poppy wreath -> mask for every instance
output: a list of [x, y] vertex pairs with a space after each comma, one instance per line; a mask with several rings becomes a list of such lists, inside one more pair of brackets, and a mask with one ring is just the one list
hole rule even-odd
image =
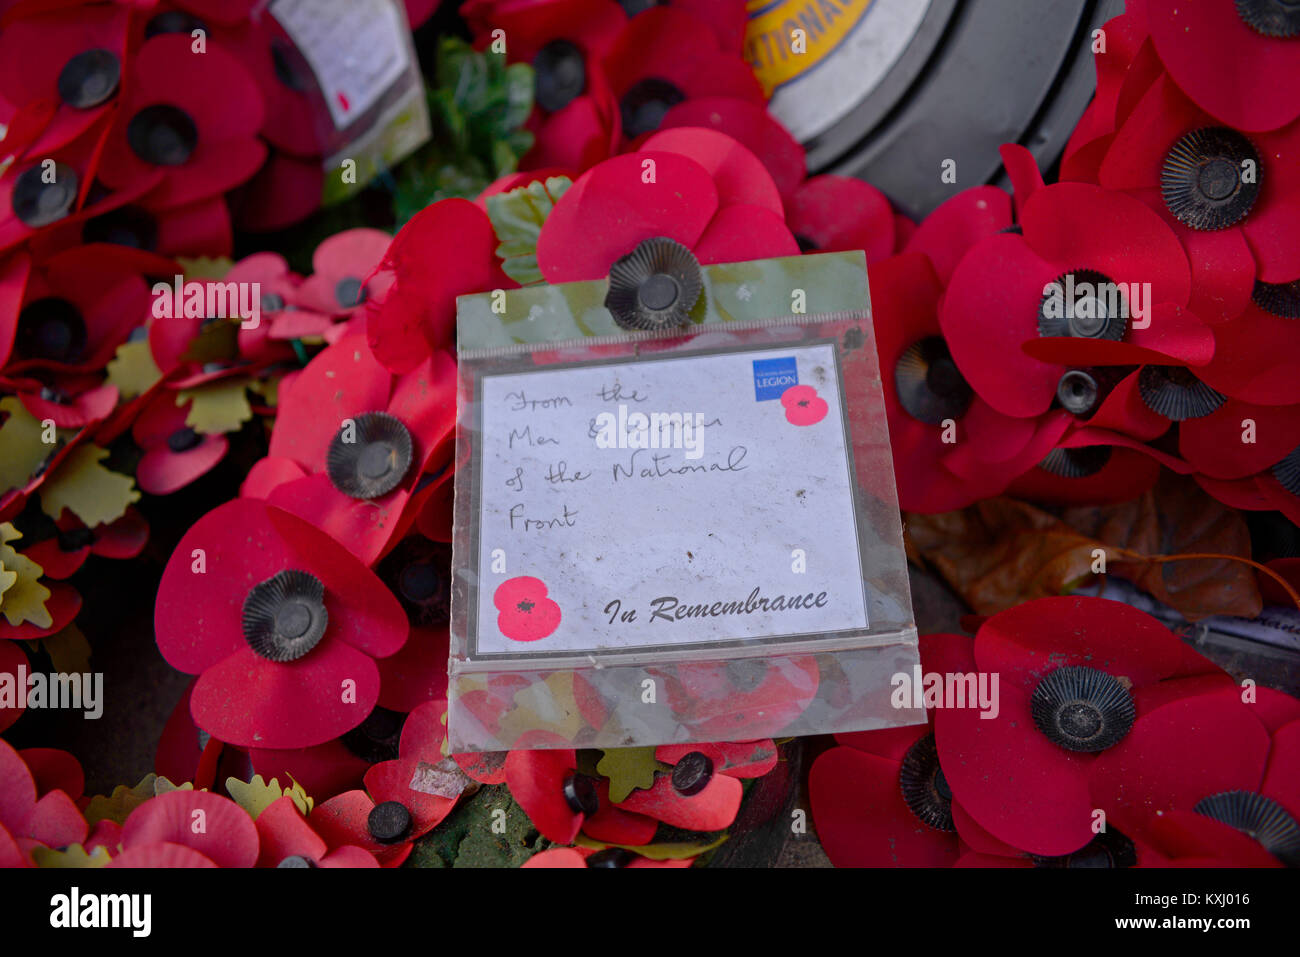
[[[703, 722], [714, 742], [602, 751], [574, 749], [558, 728], [533, 729], [514, 752], [452, 754], [446, 736], [456, 296], [532, 284], [600, 280], [645, 242], [687, 250], [703, 265], [851, 249], [864, 252], [900, 503], [907, 513], [948, 513], [1007, 495], [1059, 510], [1129, 503], [1178, 474], [1236, 513], [1259, 513], [1261, 589], [1278, 604], [1300, 585], [1300, 387], [1291, 367], [1300, 336], [1300, 25], [1285, 4], [1130, 0], [1096, 56], [1097, 90], [1050, 183], [1021, 146], [1001, 150], [1012, 188], [965, 188], [915, 224], [869, 182], [807, 171], [803, 149], [772, 115], [743, 53], [745, 4], [710, 0], [467, 0], [458, 8], [483, 66], [490, 56], [531, 72], [520, 155], [399, 223], [392, 198], [327, 214], [302, 236], [276, 233], [317, 208], [322, 162], [284, 32], [249, 1], [175, 0], [165, 3], [0, 4], [0, 155], [0, 676], [85, 670], [91, 607], [104, 579], [138, 591], [131, 570], [157, 550], [165, 566], [151, 612], [158, 652], [185, 679], [144, 780], [93, 796], [72, 754], [0, 741], [0, 864], [7, 866], [218, 867], [390, 867], [469, 862], [532, 867], [688, 867], [708, 860], [762, 779], [779, 780], [782, 732], [818, 694], [819, 668], [802, 658], [775, 669], [693, 663], [664, 671], [666, 694], [728, 702]], [[1279, 691], [1243, 688], [1154, 618], [1114, 601], [1073, 595], [1026, 601], [969, 623], [975, 633], [923, 636], [922, 672], [997, 690], [984, 708], [933, 703], [925, 725], [837, 735], [813, 760], [808, 780], [813, 822], [831, 862], [843, 866], [1279, 866], [1300, 854], [1300, 703]], [[541, 572], [504, 582], [493, 605], [517, 641], [544, 639], [563, 619]], [[505, 804], [509, 848], [483, 857], [455, 824]], [[464, 705], [489, 727], [509, 710], [523, 683], [506, 677], [465, 695]], [[786, 427], [817, 429], [827, 401], [803, 385], [780, 397]], [[25, 701], [0, 697], [0, 733], [26, 744], [41, 727]], [[604, 713], [600, 693], [576, 680], [566, 691], [586, 716]], [[412, 25], [431, 18], [437, 3], [407, 0]]]

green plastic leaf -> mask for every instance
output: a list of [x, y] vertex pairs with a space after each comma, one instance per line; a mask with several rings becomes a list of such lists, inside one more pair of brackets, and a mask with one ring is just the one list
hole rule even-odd
[[277, 779], [273, 777], [268, 783], [257, 773], [248, 783], [232, 776], [227, 778], [226, 788], [232, 799], [255, 820], [267, 807], [287, 794], [303, 815], [309, 814], [313, 806], [313, 801], [297, 783], [291, 781], [291, 787], [281, 788]]
[[84, 815], [88, 825], [92, 827], [101, 820], [111, 820], [122, 825], [133, 810], [156, 795], [155, 789], [156, 775], [151, 773], [145, 776], [134, 788], [119, 784], [109, 796], [99, 795], [92, 797], [84, 811]]
[[669, 766], [657, 760], [654, 755], [656, 750], [653, 746], [605, 750], [596, 767], [599, 774], [609, 779], [610, 800], [615, 803], [623, 802], [635, 789], [648, 789], [654, 786], [656, 772], [668, 770]]
[[254, 415], [246, 393], [246, 380], [233, 378], [178, 391], [175, 402], [178, 407], [190, 404], [185, 423], [196, 432], [207, 435], [223, 434], [236, 431]]
[[533, 135], [523, 128], [533, 107], [533, 69], [526, 64], [507, 65], [500, 55], [477, 51], [457, 37], [444, 37], [439, 45], [434, 87], [426, 92], [432, 131], [431, 140], [397, 169], [394, 205], [398, 226], [430, 204], [446, 198], [474, 198], [495, 179], [517, 170], [520, 158], [533, 146]]
[[593, 840], [580, 833], [575, 840], [575, 845], [596, 849], [604, 849], [610, 847], [617, 847], [655, 861], [672, 860], [680, 860], [695, 857], [717, 848], [729, 839], [729, 835], [723, 834], [707, 844], [700, 844], [688, 842], [669, 842], [645, 845], [608, 844]]
[[153, 358], [149, 343], [145, 340], [125, 342], [118, 347], [114, 358], [108, 362], [106, 368], [106, 382], [117, 387], [123, 400], [128, 400], [144, 393], [161, 379], [162, 375]]
[[521, 285], [529, 285], [541, 282], [543, 278], [537, 263], [536, 248], [541, 229], [554, 206], [572, 184], [567, 177], [552, 177], [543, 182], [535, 182], [508, 192], [488, 197], [486, 201], [488, 214], [499, 242], [496, 253], [502, 259], [504, 272]]
[[73, 844], [62, 850], [53, 849], [38, 845], [32, 849], [32, 858], [38, 868], [81, 869], [102, 867], [111, 861], [106, 847], [98, 846], [88, 854], [82, 844]]
[[[0, 495], [11, 489], [23, 487], [42, 465], [74, 433], [56, 429], [51, 432], [40, 421], [30, 414], [17, 397], [11, 395], [0, 399], [0, 415], [4, 420], [0, 427]], [[55, 438], [53, 443], [43, 442], [46, 437]]]
[[88, 443], [74, 449], [40, 488], [41, 506], [46, 515], [57, 520], [65, 508], [69, 509], [88, 527], [109, 523], [122, 517], [129, 505], [141, 499], [132, 478], [109, 470], [99, 463], [109, 455], [108, 450]]
[[0, 611], [11, 626], [17, 627], [27, 621], [41, 628], [49, 627], [54, 620], [44, 604], [52, 593], [39, 581], [44, 569], [37, 563], [17, 552], [10, 543], [21, 538], [21, 534], [11, 523], [0, 523], [0, 565], [6, 573], [14, 576], [0, 595]]

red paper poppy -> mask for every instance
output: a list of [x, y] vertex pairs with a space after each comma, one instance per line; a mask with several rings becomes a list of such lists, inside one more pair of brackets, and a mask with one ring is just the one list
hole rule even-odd
[[[719, 163], [715, 175], [694, 159], [675, 153], [655, 150], [621, 155], [599, 164], [580, 177], [554, 207], [543, 226], [537, 244], [538, 263], [544, 277], [552, 283], [604, 278], [615, 261], [633, 250], [643, 240], [662, 235], [691, 248], [702, 265], [797, 254], [799, 248], [780, 214], [756, 203], [769, 201], [770, 180], [753, 178], [754, 189], [747, 188], [742, 177], [757, 173], [751, 164]], [[722, 195], [746, 200], [723, 205]]]
[[564, 40], [587, 51], [605, 55], [627, 24], [627, 15], [617, 0], [466, 0], [459, 12], [475, 34], [477, 46], [486, 47], [493, 41], [492, 30], [504, 30], [507, 38], [507, 54], [512, 61], [533, 62], [542, 49], [556, 40]]
[[251, 178], [227, 195], [233, 220], [240, 230], [257, 233], [272, 232], [287, 228], [308, 217], [320, 207], [324, 188], [325, 171], [319, 157], [303, 159], [278, 150], [270, 150], [267, 160]]
[[[812, 812], [819, 839], [835, 866], [948, 866], [956, 861], [959, 851], [956, 817], [960, 810], [944, 777], [934, 743], [934, 709], [930, 711], [928, 724], [836, 735], [837, 746], [819, 755], [810, 770], [809, 789]], [[958, 635], [923, 635], [920, 640], [921, 666], [925, 674], [967, 674], [975, 671], [971, 639]]]
[[1034, 854], [1049, 856], [1071, 854], [1092, 840], [1092, 802], [1088, 790], [1089, 770], [1130, 733], [1134, 719], [1158, 703], [1231, 681], [1211, 663], [1192, 652], [1155, 619], [1122, 603], [1083, 596], [1036, 600], [993, 616], [978, 630], [973, 647], [978, 672], [1000, 677], [997, 714], [990, 718], [975, 708], [944, 708], [934, 718], [939, 757], [954, 796], [977, 823], [997, 839]]
[[0, 351], [0, 366], [8, 360], [6, 371], [9, 375], [28, 374], [35, 369], [82, 371], [100, 371], [137, 323], [149, 314], [150, 292], [131, 252], [120, 247], [97, 245], [76, 247], [58, 254], [35, 268], [27, 278], [21, 311], [12, 319], [0, 312], [0, 323], [13, 322], [7, 335], [0, 327], [0, 350], [11, 343], [11, 351]]
[[256, 867], [316, 867], [329, 868], [352, 867], [380, 867], [379, 862], [368, 850], [352, 845], [343, 845], [331, 851], [326, 841], [316, 833], [290, 797], [286, 795], [273, 802], [258, 814], [255, 820], [260, 845]]
[[[1267, 689], [1255, 689], [1255, 703], [1244, 703], [1241, 689], [1230, 689], [1173, 701], [1142, 716], [1124, 741], [1096, 760], [1088, 777], [1091, 798], [1124, 832], [1142, 836], [1158, 845], [1172, 835], [1159, 824], [1159, 817], [1174, 811], [1195, 812], [1244, 831], [1269, 849], [1268, 838], [1290, 834], [1292, 854], [1300, 815], [1300, 701]], [[1252, 822], [1248, 815], [1264, 812], [1274, 823], [1267, 829]]]
[[116, 387], [105, 383], [102, 376], [94, 373], [73, 373], [50, 370], [34, 369], [30, 377], [16, 378], [5, 384], [14, 387], [23, 406], [35, 418], [42, 421], [49, 419], [60, 429], [80, 429], [102, 421], [110, 415], [117, 405], [119, 395]]
[[670, 858], [659, 860], [641, 856], [616, 846], [603, 849], [585, 847], [561, 847], [553, 848], [534, 854], [520, 868], [549, 869], [558, 868], [617, 867], [640, 868], [690, 868], [696, 858]]
[[264, 105], [255, 83], [237, 59], [214, 45], [201, 54], [193, 52], [190, 35], [163, 34], [146, 41], [139, 49], [117, 119], [104, 149], [99, 176], [110, 189], [127, 189], [140, 180], [162, 171], [164, 177], [150, 201], [163, 208], [192, 203], [228, 190], [250, 178], [266, 160], [266, 147], [256, 136], [264, 120]]
[[[670, 771], [656, 772], [651, 788], [633, 790], [616, 807], [672, 826], [695, 831], [715, 831], [725, 829], [733, 823], [740, 806], [744, 790], [737, 779], [761, 777], [771, 771], [777, 761], [777, 748], [771, 739], [751, 742], [662, 746], [656, 749], [655, 758], [672, 766]], [[598, 835], [584, 824], [584, 830], [594, 838]]]
[[162, 844], [180, 845], [200, 853], [220, 867], [251, 868], [257, 860], [259, 847], [258, 831], [249, 815], [232, 800], [206, 791], [178, 789], [161, 794], [145, 802], [130, 813], [123, 826], [122, 847], [124, 853]]
[[321, 243], [313, 254], [313, 274], [303, 281], [297, 292], [297, 304], [325, 315], [352, 315], [362, 308], [369, 299], [381, 300], [392, 283], [392, 276], [385, 274], [373, 275], [393, 240], [388, 234], [380, 230], [367, 228], [354, 228], [335, 234]]
[[1109, 505], [1131, 500], [1150, 490], [1159, 478], [1162, 466], [1177, 463], [1179, 473], [1192, 471], [1189, 466], [1121, 434], [1099, 429], [1080, 429], [1068, 434], [1044, 455], [1041, 461], [1011, 482], [1006, 489], [1010, 495], [1039, 503], [1053, 505]]
[[1300, 406], [1258, 406], [1230, 399], [1212, 414], [1181, 423], [1179, 434], [1179, 448], [1184, 459], [1200, 473], [1216, 479], [1238, 479], [1269, 470], [1300, 446]]
[[[318, 84], [306, 59], [273, 15], [241, 18], [235, 23], [206, 25], [213, 43], [238, 61], [256, 85], [265, 108], [265, 116], [259, 131], [272, 147], [298, 157], [312, 158], [319, 166], [323, 150], [322, 133], [318, 128], [320, 107], [311, 98]], [[179, 18], [173, 23], [166, 23], [156, 16], [149, 24], [150, 30], [174, 27], [174, 31], [188, 36], [195, 25], [192, 20]]]
[[150, 525], [135, 508], [128, 508], [125, 514], [114, 522], [89, 528], [68, 509], [57, 521], [48, 518], [33, 502], [15, 521], [24, 537], [16, 543], [26, 556], [40, 565], [45, 579], [66, 580], [80, 569], [91, 554], [110, 559], [128, 559], [138, 556], [148, 541]]
[[564, 0], [540, 3], [535, 0], [509, 0], [503, 3], [468, 4], [461, 12], [474, 29], [479, 47], [489, 46], [499, 30], [507, 37], [507, 54], [512, 62], [528, 62], [533, 69], [536, 107], [527, 125], [536, 140], [521, 164], [524, 168], [563, 166], [584, 169], [616, 152], [622, 135], [619, 107], [605, 74], [603, 59], [628, 21], [621, 7], [612, 0]]
[[399, 805], [378, 804], [363, 790], [353, 790], [338, 795], [316, 805], [308, 818], [308, 824], [321, 837], [332, 852], [348, 847], [358, 847], [373, 855], [383, 867], [399, 867], [409, 856], [414, 846], [410, 838], [411, 815]]
[[[34, 754], [30, 766], [27, 757], [30, 752], [19, 752], [6, 742], [0, 739], [0, 867], [24, 867], [29, 865], [31, 849], [41, 846], [58, 849], [85, 840], [88, 827], [75, 802], [81, 795], [82, 778], [72, 756], [40, 749]], [[62, 790], [60, 786], [74, 788], [75, 794]]]
[[156, 172], [141, 177], [128, 188], [109, 192], [94, 188], [103, 150], [111, 129], [112, 114], [106, 114], [95, 122], [87, 134], [47, 154], [13, 161], [0, 174], [0, 208], [5, 214], [0, 220], [0, 252], [28, 240], [41, 240], [45, 234], [78, 228], [90, 219], [138, 201], [161, 182], [162, 173]]
[[765, 102], [760, 84], [749, 65], [735, 52], [721, 50], [711, 30], [689, 13], [669, 7], [657, 7], [635, 17], [620, 33], [605, 58], [605, 68], [620, 108], [624, 136], [633, 139], [658, 128], [666, 113], [675, 105], [700, 97], [724, 97], [746, 101], [762, 109]]
[[214, 868], [219, 866], [203, 854], [184, 845], [167, 842], [157, 842], [138, 846], [121, 852], [106, 864], [106, 868]]
[[377, 803], [398, 802], [407, 810], [412, 820], [409, 836], [413, 840], [433, 829], [451, 813], [461, 794], [471, 782], [455, 761], [443, 753], [446, 740], [446, 701], [428, 701], [412, 711], [402, 728], [397, 758], [375, 764], [365, 775], [365, 788]]
[[399, 651], [409, 630], [401, 607], [369, 570], [328, 536], [294, 516], [256, 500], [242, 499], [224, 504], [202, 518], [184, 536], [163, 574], [154, 616], [158, 645], [164, 656], [176, 669], [200, 676], [190, 702], [196, 723], [223, 741], [242, 746], [297, 748], [322, 743], [358, 725], [373, 708], [379, 693], [379, 675], [373, 660]]
[[731, 137], [751, 151], [766, 166], [783, 198], [789, 203], [795, 200], [797, 191], [806, 174], [806, 161], [803, 147], [766, 109], [762, 103], [730, 96], [720, 95], [714, 92], [683, 102], [668, 111], [658, 128], [664, 130], [679, 127], [697, 127], [715, 130]]
[[1291, 358], [1300, 352], [1300, 322], [1267, 311], [1252, 303], [1231, 321], [1215, 327], [1216, 351], [1211, 363], [1197, 369], [1197, 376], [1209, 386], [1236, 399], [1261, 405], [1280, 406], [1300, 403], [1300, 378], [1294, 374], [1294, 362]]
[[191, 714], [190, 699], [194, 681], [190, 680], [172, 710], [162, 730], [154, 756], [154, 772], [177, 785], [192, 782], [197, 789], [211, 789], [214, 784], [233, 776], [240, 780], [250, 780], [255, 773], [244, 750], [222, 744], [197, 726]]
[[495, 252], [498, 241], [485, 212], [466, 200], [454, 199], [435, 203], [414, 216], [394, 238], [379, 269], [393, 273], [394, 282], [382, 302], [372, 302], [367, 315], [367, 340], [377, 359], [393, 372], [408, 372], [436, 350], [454, 343], [455, 301], [459, 295], [513, 286], [501, 271]]
[[[599, 802], [595, 779], [578, 772], [576, 751], [563, 747], [566, 742], [557, 735], [543, 731], [531, 731], [524, 734], [516, 743], [517, 749], [508, 752], [504, 765], [505, 779], [512, 796], [543, 836], [556, 843], [571, 843], [587, 818], [598, 812]], [[523, 748], [544, 748], [539, 750], [523, 750]]]
[[[32, 9], [7, 17], [0, 38], [0, 125], [12, 128], [21, 112], [40, 102], [52, 110], [42, 127], [27, 136], [23, 145], [30, 156], [44, 156], [86, 133], [92, 125], [112, 108], [123, 78], [129, 76], [126, 49], [129, 11], [116, 4], [95, 5], [84, 4], [71, 17], [64, 11], [37, 11]], [[17, 144], [6, 143], [7, 151]]]
[[[33, 640], [57, 633], [72, 623], [80, 611], [82, 600], [78, 590], [67, 583], [42, 574], [38, 584], [49, 592], [42, 603], [50, 619], [49, 624], [42, 626], [27, 620], [21, 615], [16, 615], [13, 623], [4, 611], [0, 611], [0, 640]], [[50, 558], [48, 551], [41, 548], [44, 522], [38, 524], [24, 521], [23, 503], [27, 502], [24, 496], [15, 494], [11, 506], [12, 514], [6, 514], [2, 520], [20, 523], [31, 535], [30, 541], [26, 536], [10, 540], [9, 545], [25, 556], [31, 545], [38, 554], [45, 551], [45, 557]], [[63, 572], [72, 563], [55, 561], [55, 571]], [[59, 460], [57, 454], [48, 471], [57, 470]]]
[[928, 257], [941, 283], [946, 285], [951, 279], [954, 269], [968, 250], [983, 238], [1008, 230], [1012, 224], [1011, 197], [1004, 190], [991, 186], [981, 186], [964, 190], [942, 203], [921, 222], [903, 245], [904, 251], [923, 253]]
[[[27, 668], [27, 673], [31, 673], [31, 665], [28, 656], [18, 642], [0, 641], [0, 676], [5, 676], [5, 680], [12, 681], [15, 688], [19, 687], [19, 668]], [[13, 702], [0, 704], [0, 733], [9, 728], [22, 716], [26, 709], [26, 695], [18, 694]]]
[[[1165, 216], [1183, 241], [1193, 268], [1193, 308], [1212, 317], [1206, 306], [1219, 299], [1221, 316], [1231, 316], [1248, 302], [1255, 271], [1250, 255], [1258, 262], [1258, 278], [1271, 283], [1286, 282], [1300, 274], [1300, 172], [1300, 123], [1249, 137], [1221, 125], [1189, 101], [1165, 75], [1154, 82], [1116, 133], [1099, 168], [1099, 183], [1106, 188], [1143, 191], [1145, 199]], [[1197, 171], [1195, 181], [1182, 168], [1189, 165]], [[1209, 178], [1222, 173], [1223, 181]]]
[[337, 738], [323, 744], [293, 749], [273, 749], [251, 748], [248, 752], [251, 773], [260, 774], [266, 781], [274, 777], [281, 781], [294, 781], [318, 801], [361, 787], [364, 775], [370, 766], [370, 762], [360, 756], [341, 739]]
[[[1292, 36], [1279, 36], [1251, 25], [1251, 10], [1260, 10], [1268, 5], [1219, 3], [1186, 5], [1172, 0], [1147, 0], [1145, 15], [1158, 56], [1185, 93], [1205, 110], [1229, 125], [1248, 131], [1272, 130], [1300, 117], [1300, 43]], [[1277, 15], [1291, 17], [1294, 31], [1294, 11]]]
[[873, 319], [901, 508], [914, 511], [941, 512], [963, 507], [976, 500], [1000, 494], [1015, 476], [1038, 462], [1063, 434], [1069, 423], [1063, 414], [1050, 414], [1034, 419], [1001, 415], [970, 389], [955, 364], [940, 331], [937, 312], [942, 290], [932, 267], [924, 255], [911, 251], [885, 260], [873, 267], [871, 281]]
[[174, 392], [165, 391], [146, 408], [132, 427], [133, 439], [144, 453], [136, 469], [136, 478], [142, 491], [155, 495], [165, 495], [179, 490], [214, 468], [226, 454], [230, 445], [224, 435], [204, 435], [186, 425], [189, 406], [178, 406]]
[[523, 576], [509, 579], [499, 584], [494, 592], [493, 601], [498, 611], [498, 627], [502, 634], [513, 640], [526, 642], [535, 641], [549, 636], [558, 628], [561, 620], [561, 610], [559, 605], [547, 596], [547, 587], [543, 581], [535, 577]]
[[270, 441], [270, 456], [292, 459], [306, 471], [306, 477], [285, 482], [267, 492], [269, 501], [312, 522], [338, 539], [369, 565], [415, 520], [406, 507], [412, 491], [428, 463], [451, 436], [455, 419], [455, 365], [446, 351], [435, 351], [403, 376], [394, 376], [376, 361], [359, 332], [347, 335], [317, 355], [288, 388], [281, 387], [276, 426]]
[[823, 174], [804, 181], [793, 194], [787, 212], [787, 224], [804, 252], [828, 252], [860, 249], [865, 250], [868, 266], [894, 254], [896, 242], [895, 216], [887, 198], [879, 190], [857, 178]]
[[[1020, 234], [993, 235], [976, 244], [957, 265], [940, 309], [940, 325], [959, 369], [976, 392], [998, 411], [1015, 416], [1039, 415], [1050, 406], [1068, 366], [1120, 365], [1159, 362], [1172, 365], [1204, 365], [1213, 356], [1213, 336], [1202, 322], [1182, 308], [1190, 293], [1190, 270], [1177, 238], [1160, 217], [1136, 199], [1086, 184], [1064, 183], [1035, 189], [1023, 202]], [[1146, 328], [1137, 328], [1137, 303], [1120, 290], [1141, 291], [1150, 289]], [[1100, 295], [1123, 297], [1112, 309]]]

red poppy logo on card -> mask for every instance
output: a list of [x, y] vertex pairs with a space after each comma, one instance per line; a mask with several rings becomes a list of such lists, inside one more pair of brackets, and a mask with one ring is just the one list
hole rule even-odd
[[515, 641], [534, 641], [549, 637], [558, 627], [561, 620], [561, 608], [556, 602], [547, 597], [548, 591], [544, 582], [535, 577], [521, 576], [502, 582], [495, 591], [493, 601], [499, 612], [498, 627], [504, 636]]
[[789, 388], [782, 393], [780, 401], [785, 410], [785, 416], [790, 423], [799, 426], [811, 426], [823, 420], [830, 409], [827, 402], [819, 397], [814, 387], [806, 385], [797, 385]]

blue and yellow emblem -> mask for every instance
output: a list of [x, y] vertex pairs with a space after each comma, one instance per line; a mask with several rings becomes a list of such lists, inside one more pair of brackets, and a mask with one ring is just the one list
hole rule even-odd
[[[835, 51], [864, 18], [873, 0], [748, 0], [747, 9], [749, 17], [744, 52], [768, 95], [816, 67]], [[793, 52], [795, 30], [802, 30], [807, 52], [800, 54]]]

